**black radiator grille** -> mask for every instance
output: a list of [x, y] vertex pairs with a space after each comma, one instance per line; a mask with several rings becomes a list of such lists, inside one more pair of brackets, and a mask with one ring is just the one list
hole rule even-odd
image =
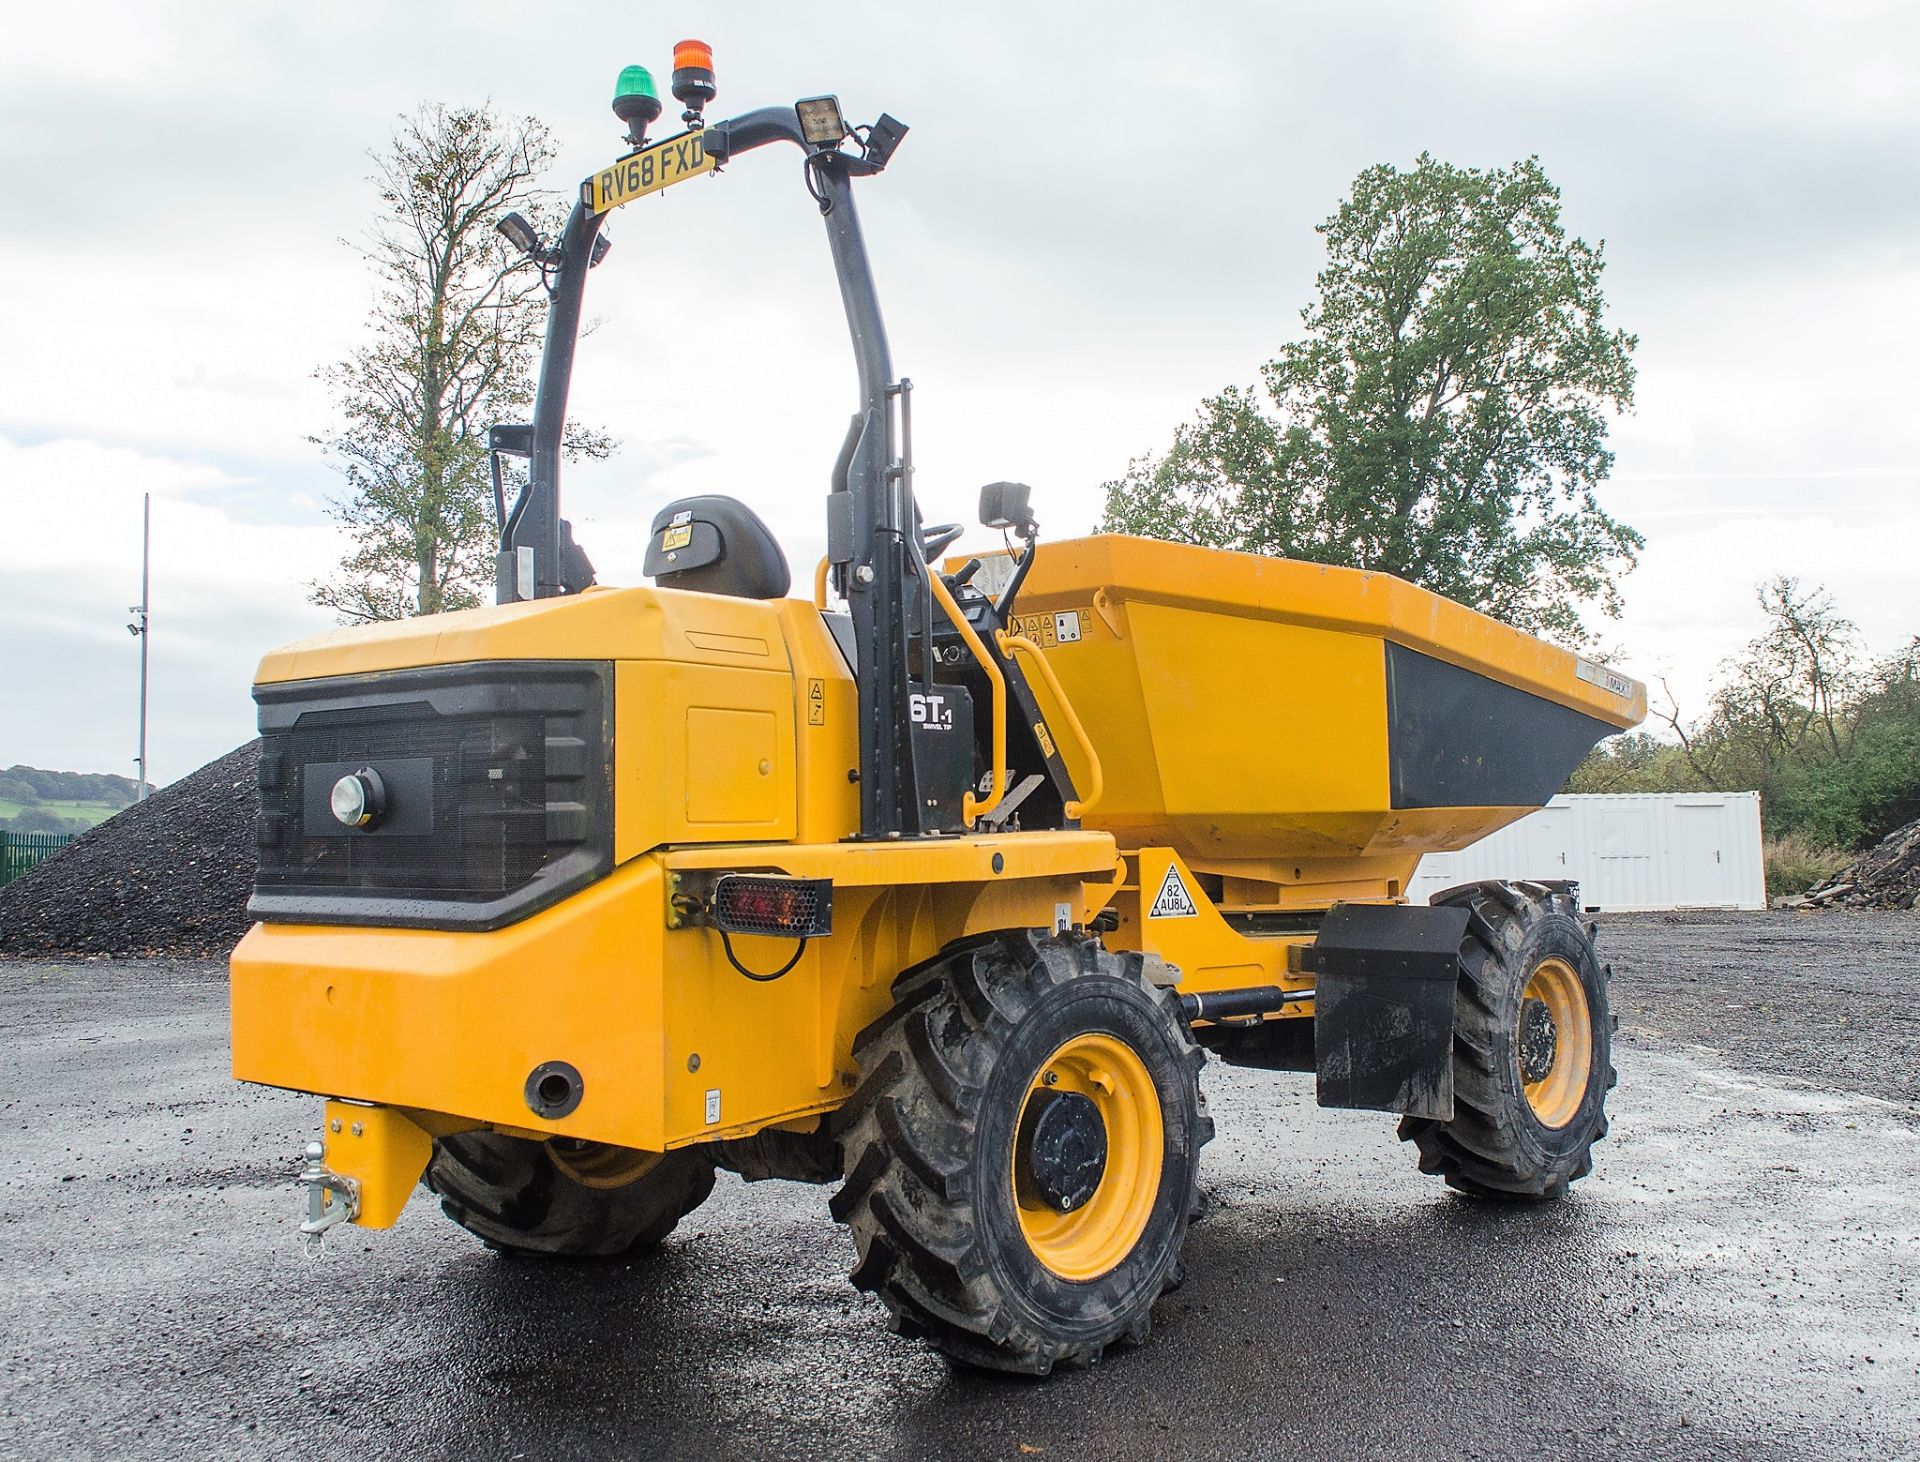
[[[282, 921], [491, 928], [524, 917], [606, 872], [611, 862], [611, 805], [608, 789], [611, 729], [607, 666], [593, 662], [494, 662], [258, 687], [262, 736], [260, 860], [252, 911], [256, 917]], [[375, 770], [389, 794], [388, 815], [365, 830], [348, 830], [332, 818], [327, 799], [335, 779], [362, 766]]]

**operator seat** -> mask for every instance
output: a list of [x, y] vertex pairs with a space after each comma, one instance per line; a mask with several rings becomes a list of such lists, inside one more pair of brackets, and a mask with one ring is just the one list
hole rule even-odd
[[789, 566], [779, 545], [760, 518], [741, 502], [726, 496], [706, 495], [677, 500], [662, 508], [653, 521], [643, 571], [662, 587], [762, 600], [785, 597], [791, 585]]

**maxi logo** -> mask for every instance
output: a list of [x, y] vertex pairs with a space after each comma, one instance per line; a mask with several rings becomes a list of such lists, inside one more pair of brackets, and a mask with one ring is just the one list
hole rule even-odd
[[1147, 915], [1149, 919], [1197, 917], [1198, 909], [1179, 874], [1177, 866], [1170, 863]]
[[1603, 665], [1579, 656], [1576, 660], [1576, 676], [1581, 680], [1599, 687], [1616, 696], [1626, 699], [1632, 697], [1634, 684], [1629, 678]]

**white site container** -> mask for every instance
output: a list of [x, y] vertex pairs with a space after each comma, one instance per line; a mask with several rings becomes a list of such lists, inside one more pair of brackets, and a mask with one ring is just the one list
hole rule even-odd
[[1581, 905], [1596, 910], [1765, 909], [1766, 901], [1759, 798], [1757, 792], [1723, 793], [1560, 795], [1540, 810], [1458, 852], [1431, 854], [1421, 859], [1408, 893], [1419, 904], [1446, 887], [1484, 879], [1573, 879], [1581, 885]]

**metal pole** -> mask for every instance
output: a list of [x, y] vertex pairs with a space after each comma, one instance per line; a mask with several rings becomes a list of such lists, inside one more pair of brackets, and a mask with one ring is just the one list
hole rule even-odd
[[560, 561], [559, 488], [567, 403], [587, 273], [592, 266], [594, 244], [605, 219], [576, 202], [562, 237], [562, 262], [552, 290], [534, 408], [528, 481], [505, 525], [496, 562], [496, 602], [504, 603], [564, 594], [565, 565]]
[[148, 784], [147, 761], [148, 645], [149, 641], [150, 527], [151, 494], [143, 495], [143, 534], [141, 598], [137, 608], [137, 634], [140, 641], [140, 669], [137, 801], [146, 798]]

